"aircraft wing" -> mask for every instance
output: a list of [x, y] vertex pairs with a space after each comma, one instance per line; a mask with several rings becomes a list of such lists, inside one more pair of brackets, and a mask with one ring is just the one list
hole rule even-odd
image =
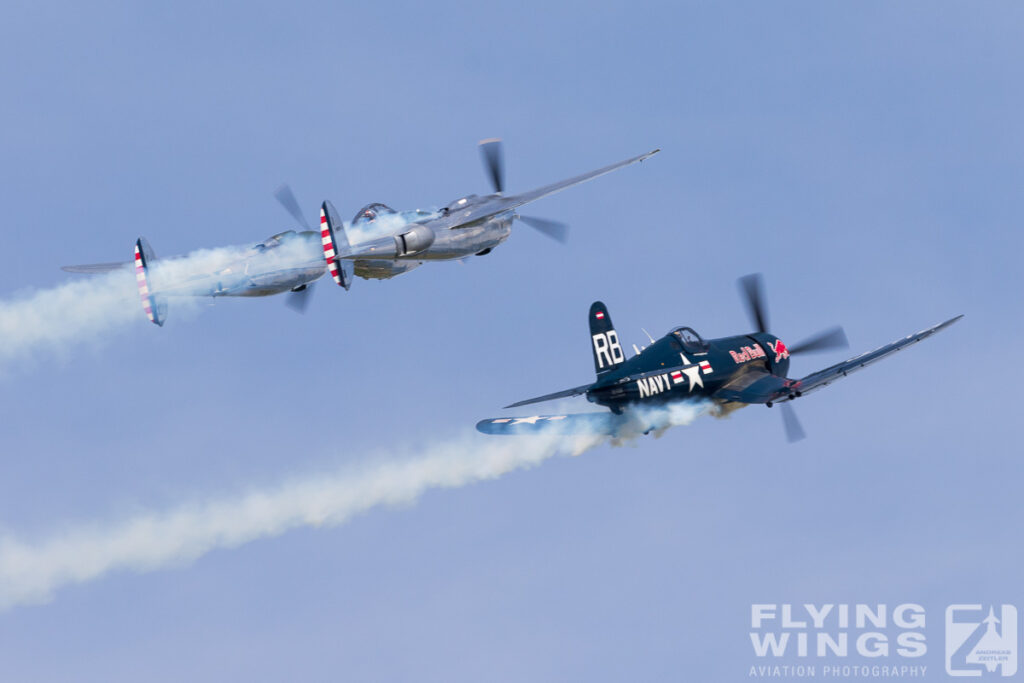
[[526, 204], [638, 162], [642, 162], [660, 151], [656, 149], [647, 153], [616, 163], [558, 182], [524, 193], [498, 198], [460, 210], [453, 210], [448, 216], [430, 221], [431, 227], [454, 228], [479, 221], [503, 212], [515, 209]]
[[790, 393], [799, 392], [804, 395], [828, 385], [835, 381], [872, 364], [922, 340], [942, 330], [960, 320], [964, 315], [959, 315], [942, 323], [894, 341], [888, 344], [809, 375], [792, 383], [787, 389], [786, 398], [779, 398], [780, 401], [787, 400]]
[[958, 321], [961, 315], [873, 350], [811, 374], [801, 379], [792, 379], [776, 376], [762, 369], [752, 369], [740, 375], [726, 384], [715, 393], [714, 399], [751, 403], [783, 402], [790, 400], [790, 396], [805, 395], [891, 355], [936, 333]]
[[492, 418], [480, 421], [476, 426], [477, 430], [485, 434], [503, 435], [591, 434], [596, 435], [614, 435], [629, 419], [609, 412], [595, 412], [575, 414]]
[[506, 199], [514, 205], [508, 208], [515, 208], [534, 201], [614, 171], [637, 162], [641, 162], [659, 152], [659, 148], [647, 153], [586, 173], [527, 192], [511, 196]]
[[113, 262], [109, 263], [103, 263], [63, 266], [60, 268], [64, 271], [74, 273], [85, 273], [90, 274], [110, 272], [125, 269], [131, 266], [131, 262]]
[[570, 397], [582, 394], [591, 388], [594, 384], [589, 384], [529, 399], [518, 401], [503, 408], [513, 408], [535, 403], [557, 399]]

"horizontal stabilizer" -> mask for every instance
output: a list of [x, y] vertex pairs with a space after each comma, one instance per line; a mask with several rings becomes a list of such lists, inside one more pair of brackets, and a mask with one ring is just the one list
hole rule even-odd
[[62, 266], [61, 269], [66, 272], [91, 274], [111, 272], [129, 268], [133, 264], [130, 262], [112, 262], [110, 263], [84, 264], [78, 265]]

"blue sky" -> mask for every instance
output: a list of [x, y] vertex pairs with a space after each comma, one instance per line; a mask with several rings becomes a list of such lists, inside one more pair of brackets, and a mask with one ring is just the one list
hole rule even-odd
[[[0, 297], [65, 282], [60, 264], [125, 259], [140, 234], [162, 255], [258, 240], [292, 225], [271, 194], [286, 179], [311, 214], [328, 197], [346, 217], [371, 200], [411, 209], [488, 189], [474, 144], [483, 137], [504, 137], [509, 190], [530, 188], [661, 146], [658, 157], [531, 206], [530, 213], [571, 223], [571, 241], [564, 248], [522, 227], [492, 256], [425, 268], [388, 282], [357, 281], [349, 293], [322, 281], [305, 317], [274, 300], [224, 301], [158, 329], [144, 320], [64, 354], [40, 353], [2, 375], [0, 530], [26, 541], [200, 499], [216, 499], [458, 435], [513, 400], [582, 384], [592, 371], [584, 318], [591, 300], [605, 300], [626, 345], [684, 323], [711, 337], [747, 330], [734, 279], [753, 270], [765, 273], [773, 333], [792, 341], [838, 322], [856, 352], [964, 312], [965, 320], [933, 339], [794, 405], [810, 438], [788, 446], [776, 412], [750, 407], [723, 421], [704, 419], [628, 448], [605, 447], [462, 489], [428, 492], [414, 506], [375, 509], [337, 528], [299, 530], [153, 573], [122, 572], [59, 592], [51, 603], [0, 612], [0, 679], [7, 680], [499, 680], [737, 679], [752, 662], [748, 631], [751, 602], [919, 602], [930, 610], [928, 669], [942, 670], [940, 614], [952, 601], [1020, 602], [1020, 465], [1015, 387], [1020, 384], [1021, 190], [1024, 177], [1022, 8], [1013, 3], [783, 3], [761, 4], [328, 4], [22, 5], [7, 8], [0, 30], [0, 198], [5, 222]], [[805, 374], [844, 356], [795, 359], [792, 373]]]

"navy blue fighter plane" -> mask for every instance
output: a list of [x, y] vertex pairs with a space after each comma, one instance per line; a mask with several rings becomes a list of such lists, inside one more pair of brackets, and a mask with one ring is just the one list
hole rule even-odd
[[679, 327], [626, 359], [606, 306], [598, 301], [590, 307], [589, 318], [592, 352], [597, 378], [595, 382], [511, 404], [508, 408], [585, 394], [588, 401], [609, 408], [611, 412], [495, 418], [479, 421], [476, 429], [487, 434], [524, 434], [553, 433], [618, 435], [662, 430], [672, 423], [659, 424], [658, 408], [686, 402], [701, 403], [721, 415], [750, 404], [780, 405], [788, 439], [795, 442], [806, 436], [789, 402], [828, 385], [944, 329], [960, 319], [962, 315], [798, 379], [787, 377], [791, 355], [847, 347], [846, 335], [840, 327], [831, 328], [790, 347], [768, 331], [768, 322], [760, 275], [749, 275], [738, 281], [755, 329], [754, 333], [706, 340], [690, 327]]

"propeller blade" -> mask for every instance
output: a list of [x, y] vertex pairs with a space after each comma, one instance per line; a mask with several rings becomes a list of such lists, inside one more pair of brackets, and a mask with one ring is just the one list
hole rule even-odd
[[804, 439], [806, 435], [796, 415], [795, 411], [788, 401], [780, 404], [786, 435], [788, 442], [793, 443]]
[[295, 220], [300, 225], [307, 230], [311, 229], [309, 224], [306, 219], [293, 192], [287, 183], [283, 183], [274, 193], [275, 197]]
[[758, 332], [767, 332], [768, 326], [767, 312], [764, 302], [762, 278], [761, 274], [755, 273], [740, 278], [739, 285], [748, 313]]
[[490, 178], [492, 186], [495, 192], [499, 194], [503, 192], [504, 186], [503, 157], [501, 140], [497, 138], [483, 140], [478, 144], [483, 158], [484, 164]]
[[529, 226], [549, 237], [563, 244], [567, 241], [569, 226], [563, 223], [551, 220], [534, 217], [524, 216], [519, 215], [517, 218]]
[[302, 289], [297, 291], [293, 291], [288, 294], [285, 301], [288, 307], [300, 313], [304, 313], [309, 305], [313, 291], [313, 284], [308, 284]]
[[815, 352], [841, 348], [847, 348], [849, 345], [844, 331], [842, 327], [837, 326], [821, 332], [787, 349], [792, 354], [807, 352]]

